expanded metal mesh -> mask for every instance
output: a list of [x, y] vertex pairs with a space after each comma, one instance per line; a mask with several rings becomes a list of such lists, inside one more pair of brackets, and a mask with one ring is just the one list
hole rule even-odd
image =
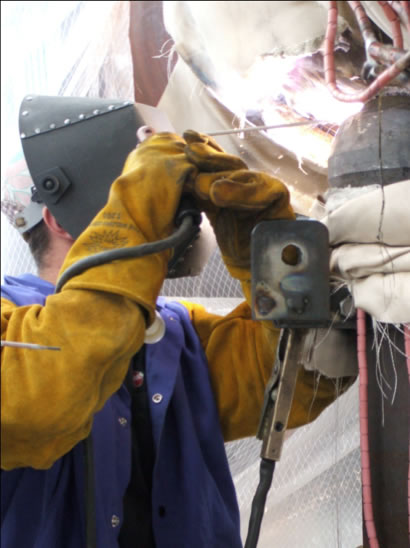
[[[83, 95], [132, 98], [132, 68], [128, 40], [128, 2], [7, 2], [2, 14], [2, 40], [8, 40], [1, 52], [7, 51], [8, 58], [2, 66], [2, 99], [4, 114], [2, 118], [2, 172], [8, 161], [15, 155], [19, 142], [17, 124], [18, 106], [26, 93]], [[273, 485], [269, 494], [258, 548], [355, 548], [362, 543], [362, 536], [357, 385], [355, 385], [312, 424], [295, 431], [285, 443], [282, 457], [276, 467]], [[184, 297], [204, 304], [213, 313], [226, 314], [239, 302], [241, 295], [239, 283], [231, 278], [216, 249], [200, 277], [164, 281], [162, 294], [169, 297]], [[226, 448], [238, 496], [242, 521], [242, 535], [245, 539], [252, 499], [258, 482], [260, 442], [253, 438], [227, 444]], [[13, 275], [36, 270], [26, 244], [1, 215], [1, 273]]]
[[216, 248], [199, 276], [165, 280], [162, 289], [161, 294], [165, 296], [203, 297], [214, 298], [242, 298], [243, 295], [239, 281], [232, 278], [226, 268], [223, 262], [218, 248]]
[[[312, 424], [293, 431], [285, 443], [280, 461], [277, 462], [272, 485], [267, 499], [258, 548], [269, 548], [276, 546], [287, 548], [305, 547], [310, 548], [355, 548], [362, 543], [362, 521], [358, 412], [358, 391], [356, 383], [347, 393], [342, 396]], [[227, 444], [227, 452], [230, 460], [241, 512], [241, 537], [245, 540], [250, 514], [250, 503], [257, 487], [259, 472], [260, 441], [248, 439]]]
[[30, 253], [27, 245], [19, 234], [9, 223], [5, 215], [1, 212], [1, 280], [3, 284], [5, 274], [6, 275], [14, 276], [26, 272], [36, 274], [37, 269], [33, 259]]

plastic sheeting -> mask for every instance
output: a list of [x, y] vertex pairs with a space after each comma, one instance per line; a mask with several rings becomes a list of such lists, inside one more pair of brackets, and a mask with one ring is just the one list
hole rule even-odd
[[[18, 108], [21, 100], [26, 93], [104, 96], [131, 98], [133, 89], [132, 70], [128, 39], [128, 2], [18, 2], [2, 3], [2, 170], [13, 157], [20, 146], [17, 126]], [[285, 444], [281, 461], [277, 465], [273, 486], [269, 496], [259, 544], [260, 548], [279, 546], [283, 548], [354, 548], [361, 543], [361, 508], [357, 392], [355, 385], [312, 424], [293, 433]], [[164, 285], [163, 294], [202, 300], [212, 312], [225, 314], [234, 306], [240, 294], [237, 282], [231, 279], [216, 251], [200, 278], [168, 281]], [[242, 518], [242, 533], [245, 538], [251, 502], [258, 480], [260, 442], [252, 438], [228, 444], [227, 450], [238, 495]], [[2, 276], [35, 270], [26, 246], [18, 234], [5, 223], [2, 214]], [[192, 90], [184, 88], [182, 104], [190, 101]], [[215, 129], [222, 129], [225, 121], [221, 117]], [[265, 163], [270, 158], [265, 148]], [[177, 117], [178, 113], [173, 109], [172, 116]], [[205, 126], [196, 129], [207, 130]]]

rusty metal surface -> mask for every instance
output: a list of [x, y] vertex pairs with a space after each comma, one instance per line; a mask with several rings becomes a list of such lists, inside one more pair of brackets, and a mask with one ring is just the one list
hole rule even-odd
[[306, 220], [288, 221], [262, 221], [255, 228], [252, 234], [252, 313], [255, 320], [273, 320], [278, 327], [315, 327], [328, 325], [330, 321], [329, 286], [329, 254], [328, 233], [326, 227], [317, 221]]

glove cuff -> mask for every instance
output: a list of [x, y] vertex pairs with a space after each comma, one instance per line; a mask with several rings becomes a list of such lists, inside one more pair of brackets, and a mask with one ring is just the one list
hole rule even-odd
[[135, 302], [147, 312], [149, 326], [155, 320], [156, 301], [166, 274], [170, 251], [140, 258], [117, 261], [92, 268], [81, 274], [70, 279], [63, 287], [62, 291], [69, 289], [78, 289], [104, 292], [122, 296]]

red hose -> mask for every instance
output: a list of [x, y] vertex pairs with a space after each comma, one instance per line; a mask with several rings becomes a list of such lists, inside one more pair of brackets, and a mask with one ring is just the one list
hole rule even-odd
[[359, 373], [359, 405], [360, 427], [360, 441], [361, 461], [362, 483], [363, 510], [365, 526], [370, 548], [379, 548], [376, 531], [373, 512], [371, 485], [370, 460], [368, 429], [368, 374], [366, 352], [366, 319], [364, 310], [357, 309], [357, 350]]
[[410, 4], [409, 0], [395, 1], [390, 0], [388, 3], [401, 19], [402, 23], [406, 25], [408, 31], [410, 32]]
[[[347, 94], [341, 91], [337, 85], [334, 58], [334, 46], [337, 29], [338, 10], [336, 0], [329, 1], [328, 20], [324, 45], [324, 67], [326, 83], [330, 91], [335, 98], [343, 102], [365, 102], [373, 97], [384, 87], [410, 65], [410, 52], [405, 53], [389, 67], [384, 70], [366, 89], [360, 92], [352, 94]], [[369, 21], [360, 2], [352, 2], [348, 1], [354, 11], [362, 33], [364, 37], [367, 51], [371, 45], [376, 43]]]
[[400, 19], [398, 15], [391, 5], [386, 1], [380, 1], [378, 2], [383, 9], [385, 14], [391, 23], [392, 25], [393, 43], [395, 47], [402, 49], [403, 47], [403, 38], [401, 28], [401, 23]]
[[[409, 387], [410, 385], [410, 325], [408, 324], [404, 326], [405, 353], [406, 357], [407, 365], [409, 381]], [[408, 502], [409, 522], [409, 531], [410, 529], [410, 447], [409, 449], [409, 460], [408, 483]]]
[[[407, 27], [407, 29], [410, 33], [410, 4], [409, 0], [401, 0], [401, 2], [391, 2], [393, 9], [396, 9], [397, 13], [401, 14], [403, 19], [405, 19]], [[395, 8], [396, 4], [397, 5], [397, 9]]]

